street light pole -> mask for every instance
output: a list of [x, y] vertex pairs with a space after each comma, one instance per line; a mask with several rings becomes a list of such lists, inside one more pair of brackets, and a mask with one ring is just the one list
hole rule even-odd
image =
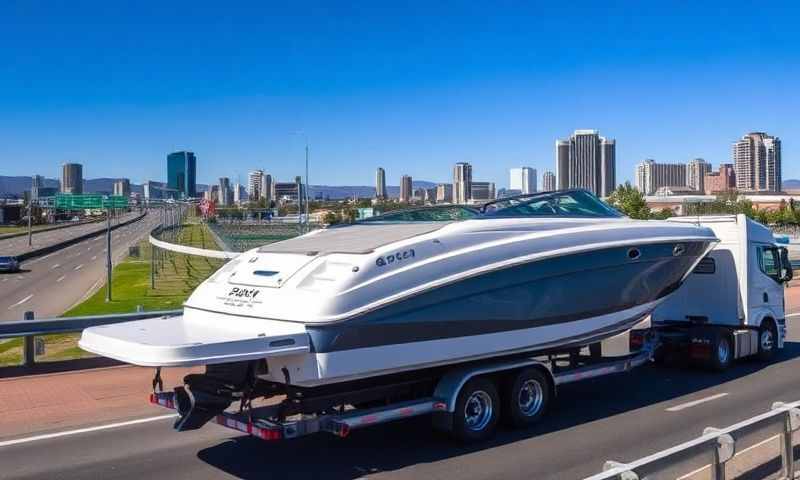
[[33, 200], [32, 196], [30, 197], [28, 201], [28, 247], [32, 246], [32, 208]]
[[107, 210], [107, 221], [106, 244], [106, 257], [107, 277], [106, 302], [110, 302], [112, 298], [112, 266], [111, 243], [111, 207], [109, 203]]
[[305, 220], [306, 226], [305, 233], [309, 233], [309, 190], [310, 186], [309, 181], [309, 149], [308, 140], [306, 136], [305, 157], [305, 173], [306, 185], [304, 197], [305, 197]]

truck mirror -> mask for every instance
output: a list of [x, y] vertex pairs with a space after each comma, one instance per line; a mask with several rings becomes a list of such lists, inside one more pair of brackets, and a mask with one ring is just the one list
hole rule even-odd
[[780, 280], [783, 282], [787, 282], [793, 279], [793, 271], [791, 262], [788, 255], [788, 249], [784, 247], [779, 247], [780, 257], [780, 261], [781, 265], [780, 274]]

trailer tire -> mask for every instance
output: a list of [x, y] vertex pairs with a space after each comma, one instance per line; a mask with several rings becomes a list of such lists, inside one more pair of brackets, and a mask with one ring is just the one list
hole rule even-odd
[[758, 340], [758, 352], [757, 356], [760, 361], [767, 361], [771, 360], [777, 347], [778, 337], [777, 327], [776, 327], [775, 322], [770, 319], [765, 319], [762, 323], [759, 329]]
[[733, 345], [731, 340], [731, 336], [727, 332], [719, 330], [713, 337], [712, 351], [708, 361], [708, 367], [717, 371], [725, 371], [731, 364], [733, 359], [734, 353]]
[[551, 396], [550, 382], [540, 369], [534, 368], [529, 368], [521, 371], [509, 380], [504, 395], [504, 420], [510, 425], [517, 428], [526, 427], [538, 421], [547, 410]]
[[460, 441], [470, 443], [481, 441], [492, 437], [495, 433], [500, 412], [500, 402], [496, 387], [493, 381], [484, 377], [478, 377], [470, 380], [462, 387], [458, 395], [453, 413], [451, 435]]

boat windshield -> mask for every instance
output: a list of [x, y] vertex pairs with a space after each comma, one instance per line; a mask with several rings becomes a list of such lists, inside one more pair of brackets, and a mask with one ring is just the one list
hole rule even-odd
[[457, 205], [449, 205], [447, 206], [436, 206], [393, 211], [361, 220], [356, 223], [383, 222], [448, 222], [464, 220], [474, 218], [480, 215], [479, 210], [473, 208]]
[[584, 190], [567, 190], [561, 191], [523, 195], [501, 199], [484, 205], [482, 212], [485, 217], [512, 217], [545, 216], [598, 217], [621, 217], [621, 214], [590, 193]]

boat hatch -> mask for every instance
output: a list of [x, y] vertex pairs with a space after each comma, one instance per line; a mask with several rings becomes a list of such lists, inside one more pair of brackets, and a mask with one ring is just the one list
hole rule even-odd
[[269, 357], [308, 353], [310, 341], [303, 324], [264, 319], [236, 318], [222, 314], [193, 318], [183, 316], [155, 318], [88, 328], [84, 330], [79, 344], [82, 349], [128, 363], [144, 366], [189, 366], [249, 360]]
[[262, 287], [280, 288], [296, 272], [316, 258], [314, 256], [290, 254], [256, 254], [245, 260], [227, 277], [229, 284]]

